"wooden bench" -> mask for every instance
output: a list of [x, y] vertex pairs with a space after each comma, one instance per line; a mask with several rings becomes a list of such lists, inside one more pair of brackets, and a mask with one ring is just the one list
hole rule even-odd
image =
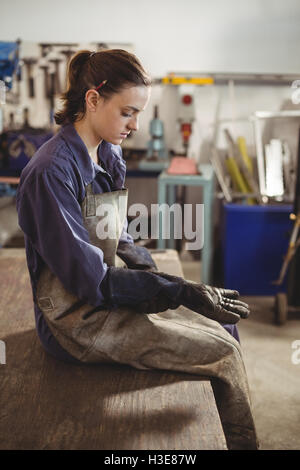
[[18, 224], [18, 218], [16, 208], [15, 197], [11, 196], [2, 196], [0, 199], [0, 247], [11, 247], [9, 246], [18, 247], [24, 247], [24, 239], [23, 234]]
[[[31, 289], [24, 251], [20, 249], [1, 249], [0, 254], [0, 338], [6, 345], [6, 364], [0, 364], [0, 449], [48, 449], [153, 450], [227, 449], [210, 382], [188, 374], [159, 371], [139, 371], [128, 367], [105, 365], [71, 365], [59, 362], [45, 353], [40, 344], [35, 330]], [[183, 275], [177, 253], [171, 249], [166, 252], [152, 254], [159, 268], [171, 273]]]

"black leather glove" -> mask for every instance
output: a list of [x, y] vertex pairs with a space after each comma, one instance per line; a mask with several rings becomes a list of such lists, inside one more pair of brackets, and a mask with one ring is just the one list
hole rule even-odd
[[156, 313], [164, 311], [168, 309], [174, 309], [182, 305], [196, 312], [221, 323], [228, 323], [233, 324], [238, 322], [242, 318], [247, 318], [250, 312], [247, 304], [237, 299], [239, 295], [237, 291], [227, 290], [187, 281], [180, 277], [169, 275], [165, 273], [134, 270], [114, 267], [109, 267], [106, 275], [101, 284], [102, 291], [108, 306], [114, 307], [129, 306], [138, 312], [143, 313]]
[[201, 283], [200, 284], [185, 280], [179, 277], [160, 272], [153, 273], [172, 282], [177, 282], [182, 287], [178, 289], [180, 291], [179, 296], [181, 304], [188, 308], [209, 318], [222, 323], [236, 324], [241, 318], [247, 318], [250, 313], [249, 306], [245, 303], [239, 300], [238, 301], [239, 294], [237, 291], [214, 287], [209, 286]]
[[117, 254], [126, 264], [128, 268], [132, 269], [157, 271], [157, 266], [152, 258], [150, 253], [147, 248], [134, 244], [126, 242], [119, 242], [117, 250]]
[[101, 289], [107, 306], [112, 308], [124, 306], [129, 306], [136, 311], [142, 313], [156, 313], [171, 309], [177, 308], [180, 304], [180, 300], [177, 299], [178, 285], [177, 281], [171, 281], [156, 275], [152, 272], [147, 270], [139, 270], [113, 267], [109, 267], [105, 276], [101, 283]]

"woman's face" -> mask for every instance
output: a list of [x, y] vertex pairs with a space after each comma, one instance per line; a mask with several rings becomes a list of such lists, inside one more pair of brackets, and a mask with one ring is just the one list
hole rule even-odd
[[120, 92], [112, 95], [108, 100], [104, 100], [101, 96], [98, 95], [97, 103], [94, 110], [90, 115], [90, 123], [95, 137], [117, 145], [121, 144], [123, 140], [132, 130], [136, 131], [139, 127], [138, 122], [139, 115], [146, 107], [149, 101], [150, 95], [150, 87], [142, 86], [132, 86], [124, 89]]

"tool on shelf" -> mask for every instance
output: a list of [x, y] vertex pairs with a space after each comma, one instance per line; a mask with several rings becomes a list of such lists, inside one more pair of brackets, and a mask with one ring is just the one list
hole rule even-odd
[[[225, 136], [227, 141], [228, 151], [228, 157], [226, 161], [226, 165], [231, 176], [236, 190], [240, 192], [245, 194], [252, 193], [259, 194], [259, 189], [251, 171], [249, 168], [249, 164], [250, 163], [246, 164], [239, 147], [234, 141], [228, 129], [224, 129]], [[253, 198], [248, 198], [247, 201], [250, 204], [255, 204], [257, 199]]]
[[53, 63], [55, 68], [54, 77], [54, 93], [56, 94], [60, 94], [62, 90], [61, 91], [60, 75], [60, 71], [59, 64], [61, 63], [61, 59], [59, 58], [52, 58], [54, 59], [50, 59], [49, 62]]
[[32, 66], [37, 63], [37, 59], [33, 58], [24, 58], [23, 60], [27, 73], [28, 93], [28, 97], [30, 98], [34, 98], [35, 96], [35, 86], [34, 77], [32, 73]]

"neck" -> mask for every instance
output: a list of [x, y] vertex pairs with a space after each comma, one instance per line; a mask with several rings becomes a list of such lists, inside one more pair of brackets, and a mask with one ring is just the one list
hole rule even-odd
[[98, 163], [97, 155], [97, 151], [98, 147], [102, 141], [102, 138], [100, 141], [96, 137], [91, 129], [91, 127], [87, 124], [86, 120], [82, 119], [84, 120], [76, 121], [74, 124], [76, 131], [86, 146], [88, 152], [92, 160]]

